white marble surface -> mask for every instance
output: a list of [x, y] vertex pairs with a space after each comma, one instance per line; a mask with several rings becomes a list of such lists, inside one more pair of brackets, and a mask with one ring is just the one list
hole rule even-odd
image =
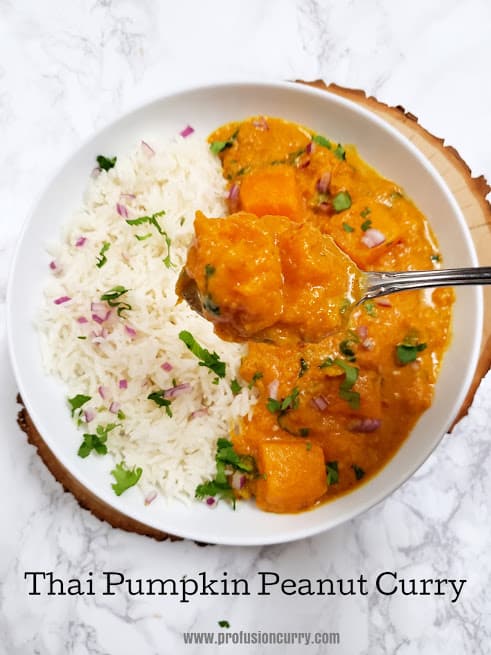
[[[44, 0], [0, 0], [0, 208], [0, 629], [0, 655], [105, 655], [231, 652], [232, 646], [184, 646], [182, 633], [188, 630], [219, 631], [217, 620], [229, 619], [233, 630], [339, 631], [342, 644], [328, 647], [283, 647], [290, 652], [375, 653], [422, 654], [491, 652], [491, 564], [490, 469], [491, 375], [484, 381], [469, 416], [445, 440], [419, 472], [395, 494], [363, 516], [324, 535], [298, 543], [268, 548], [199, 547], [190, 542], [162, 543], [109, 528], [86, 512], [54, 481], [16, 426], [16, 386], [8, 361], [4, 326], [6, 277], [12, 250], [29, 206], [55, 166], [92, 131], [139, 103], [178, 86], [214, 79], [249, 77], [264, 79], [320, 78], [363, 89], [389, 103], [401, 104], [420, 117], [422, 124], [454, 145], [476, 173], [491, 176], [490, 128], [491, 92], [489, 83], [491, 7], [488, 0], [418, 0], [412, 3], [400, 0], [282, 0], [223, 0], [166, 2], [155, 0]], [[172, 597], [131, 596], [123, 592], [113, 596], [27, 596], [25, 570], [55, 571], [60, 578], [86, 578], [90, 571], [118, 570], [133, 578], [194, 576], [204, 570], [208, 575], [255, 578], [258, 571], [272, 570], [288, 578], [355, 577], [365, 574], [371, 586], [368, 596], [202, 596], [185, 604]], [[375, 575], [384, 570], [397, 571], [400, 577], [468, 579], [458, 601], [452, 603], [450, 596], [384, 596], [373, 591]], [[234, 647], [248, 653], [279, 652], [279, 646]]]

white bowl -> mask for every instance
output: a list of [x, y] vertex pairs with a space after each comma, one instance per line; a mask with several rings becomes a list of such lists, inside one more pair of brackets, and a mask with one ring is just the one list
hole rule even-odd
[[42, 368], [35, 318], [47, 278], [47, 257], [43, 244], [59, 237], [61, 227], [80, 204], [95, 155], [101, 152], [125, 152], [143, 138], [150, 140], [153, 133], [171, 137], [188, 122], [204, 137], [220, 124], [258, 114], [278, 116], [301, 123], [342, 143], [354, 143], [362, 157], [384, 175], [401, 185], [429, 219], [438, 238], [446, 267], [476, 266], [477, 259], [468, 228], [454, 198], [434, 168], [412, 144], [380, 119], [362, 108], [338, 96], [293, 83], [237, 83], [208, 86], [182, 91], [147, 104], [114, 122], [91, 138], [61, 167], [37, 202], [25, 226], [14, 257], [7, 293], [7, 317], [10, 353], [21, 395], [38, 430], [54, 454], [76, 478], [109, 505], [139, 521], [169, 533], [205, 542], [238, 545], [270, 544], [303, 538], [331, 528], [361, 513], [394, 491], [424, 462], [449, 427], [463, 401], [477, 363], [482, 326], [482, 294], [480, 288], [458, 288], [453, 317], [453, 339], [444, 359], [432, 406], [421, 418], [398, 452], [379, 474], [352, 493], [303, 513], [288, 515], [263, 513], [248, 503], [240, 503], [235, 513], [224, 503], [212, 511], [199, 502], [187, 507], [178, 502], [166, 504], [162, 499], [145, 508], [139, 489], [133, 488], [120, 497], [115, 496], [109, 483], [110, 458], [91, 458], [83, 460], [77, 456], [78, 434], [67, 412], [65, 388], [58, 381], [46, 376]]

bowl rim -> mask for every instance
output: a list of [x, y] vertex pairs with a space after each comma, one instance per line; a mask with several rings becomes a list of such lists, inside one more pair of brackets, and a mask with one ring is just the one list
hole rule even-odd
[[[82, 485], [103, 502], [134, 520], [158, 530], [165, 531], [149, 514], [147, 521], [130, 507], [125, 508], [108, 494], [104, 496], [94, 490], [85, 475], [73, 472], [63, 453], [57, 451], [55, 442], [42, 428], [43, 421], [39, 416], [24, 385], [23, 375], [18, 364], [15, 353], [16, 349], [12, 319], [13, 285], [23, 243], [38, 206], [64, 168], [90, 143], [97, 140], [109, 129], [137, 114], [163, 101], [193, 93], [209, 93], [217, 90], [260, 87], [264, 89], [293, 90], [302, 94], [322, 98], [326, 98], [326, 90], [291, 81], [280, 81], [245, 79], [222, 80], [195, 85], [176, 85], [168, 89], [166, 93], [158, 93], [111, 118], [76, 144], [48, 176], [31, 203], [25, 217], [14, 248], [7, 281], [6, 304], [6, 330], [9, 355], [15, 379], [25, 406], [42, 439], [58, 460]], [[318, 524], [274, 535], [244, 538], [231, 535], [208, 542], [214, 544], [237, 546], [252, 546], [285, 543], [316, 535], [336, 527], [347, 521], [363, 514], [399, 489], [428, 459], [452, 424], [470, 386], [478, 361], [482, 336], [483, 312], [483, 292], [481, 287], [473, 287], [476, 310], [473, 325], [474, 329], [470, 337], [473, 347], [466, 376], [462, 381], [453, 412], [449, 414], [444, 429], [426, 449], [422, 450], [414, 465], [408, 468], [395, 484], [389, 485], [340, 515], [333, 517], [328, 526], [324, 520]], [[387, 132], [415, 157], [442, 192], [452, 207], [463, 233], [473, 266], [478, 266], [477, 253], [468, 227], [458, 203], [441, 175], [421, 151], [401, 132], [370, 110], [330, 91], [330, 101], [375, 123], [383, 130]], [[180, 530], [172, 535], [187, 539], [203, 541], [203, 537], [190, 530]]]

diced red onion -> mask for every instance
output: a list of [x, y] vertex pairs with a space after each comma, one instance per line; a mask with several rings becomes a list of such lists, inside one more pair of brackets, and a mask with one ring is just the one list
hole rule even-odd
[[54, 260], [50, 262], [49, 267], [52, 271], [57, 270], [57, 266]]
[[279, 380], [275, 378], [268, 386], [268, 391], [269, 397], [275, 400], [277, 399], [279, 387]]
[[385, 307], [392, 307], [392, 303], [391, 302], [388, 298], [384, 297], [381, 297], [375, 301], [378, 306]]
[[376, 431], [381, 425], [381, 420], [373, 418], [364, 418], [353, 421], [349, 425], [350, 431], [364, 433], [370, 433]]
[[184, 138], [185, 138], [194, 133], [194, 131], [195, 131], [193, 127], [189, 125], [187, 125], [183, 130], [179, 132], [180, 136]]
[[106, 399], [107, 395], [109, 394], [109, 390], [108, 388], [103, 386], [99, 386], [98, 388], [98, 392], [100, 396], [102, 399]]
[[113, 401], [110, 405], [109, 410], [111, 413], [116, 414], [118, 413], [121, 407], [121, 404]]
[[364, 339], [361, 344], [364, 349], [369, 350], [373, 350], [375, 346], [375, 341], [374, 339], [369, 337], [369, 338]]
[[208, 408], [201, 408], [199, 409], [194, 411], [190, 414], [189, 418], [192, 419], [208, 415], [209, 411], [208, 412]]
[[184, 383], [179, 385], [172, 387], [164, 391], [164, 399], [173, 399], [192, 389], [191, 384], [187, 383]]
[[136, 337], [137, 333], [137, 331], [132, 327], [128, 325], [125, 325], [125, 331], [132, 337]]
[[82, 316], [78, 318], [77, 321], [79, 324], [83, 324], [88, 323], [88, 319], [85, 317]]
[[132, 193], [121, 193], [120, 195], [120, 199], [136, 199], [136, 195]]
[[116, 209], [118, 214], [124, 218], [128, 218], [129, 216], [128, 210], [127, 210], [126, 206], [118, 202], [117, 204], [116, 202]]
[[331, 172], [329, 171], [330, 172], [325, 172], [317, 181], [316, 186], [316, 190], [320, 193], [325, 194], [328, 192], [331, 179]]
[[144, 501], [145, 506], [147, 506], [151, 504], [157, 497], [158, 495], [156, 491], [154, 490], [153, 490], [149, 492], [145, 498]]
[[119, 380], [119, 388], [122, 389], [126, 389], [128, 388], [128, 384], [126, 379], [123, 379]]
[[246, 476], [239, 471], [235, 471], [232, 476], [231, 479], [231, 485], [233, 489], [235, 489], [239, 490], [243, 488], [246, 482]]
[[217, 506], [218, 502], [218, 501], [215, 497], [211, 496], [207, 496], [204, 501], [208, 508], [214, 508]]
[[91, 307], [90, 305], [91, 310], [93, 313], [102, 314], [106, 312], [107, 308], [107, 306], [105, 302], [101, 302], [97, 301], [98, 302], [91, 302]]
[[365, 325], [360, 325], [362, 326], [358, 326], [356, 330], [358, 335], [362, 341], [368, 337], [368, 327]]
[[89, 408], [84, 410], [84, 419], [86, 423], [88, 423], [92, 421], [95, 417], [95, 411]]
[[87, 239], [84, 237], [79, 237], [75, 243], [76, 248], [77, 247], [81, 247], [86, 243]]
[[240, 185], [234, 182], [231, 186], [228, 193], [228, 197], [229, 207], [232, 212], [234, 212], [238, 209], [239, 205]]
[[111, 314], [111, 310], [107, 310], [102, 317], [100, 314], [93, 313], [91, 316], [92, 320], [93, 320], [99, 324], [103, 324], [106, 320], [107, 321]]
[[173, 366], [168, 362], [164, 362], [161, 366], [161, 367], [164, 371], [169, 372], [173, 369]]
[[328, 407], [328, 402], [324, 396], [320, 395], [319, 396], [313, 397], [312, 400], [313, 405], [320, 411], [325, 411]]
[[261, 116], [253, 121], [252, 120], [252, 125], [258, 129], [265, 131], [269, 130], [269, 126], [266, 119], [262, 116]]
[[303, 169], [309, 166], [311, 162], [310, 158], [308, 156], [307, 158], [303, 158], [300, 162], [297, 168], [302, 169]]
[[54, 300], [54, 304], [59, 305], [67, 302], [71, 300], [71, 297], [66, 296], [62, 296]]
[[373, 228], [368, 228], [361, 239], [362, 243], [368, 247], [368, 248], [372, 248], [377, 246], [383, 243], [386, 239], [384, 234], [378, 230]]
[[306, 153], [309, 154], [313, 153], [315, 149], [315, 145], [313, 141], [311, 141], [307, 144], [306, 149]]
[[94, 179], [98, 177], [102, 171], [103, 170], [99, 167], [95, 167], [92, 171], [91, 173], [91, 177]]
[[141, 146], [144, 153], [149, 157], [153, 157], [155, 154], [155, 150], [146, 142], [142, 140], [141, 142]]

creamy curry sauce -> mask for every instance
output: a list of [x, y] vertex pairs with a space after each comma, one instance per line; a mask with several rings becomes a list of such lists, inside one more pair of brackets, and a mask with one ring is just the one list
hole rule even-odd
[[[451, 288], [431, 291], [411, 291], [368, 302], [354, 310], [344, 331], [316, 343], [272, 344], [250, 342], [240, 370], [242, 378], [260, 393], [251, 417], [231, 436], [236, 452], [254, 456], [260, 473], [238, 495], [255, 494], [257, 505], [268, 512], [295, 512], [349, 491], [379, 471], [395, 453], [432, 400], [435, 381], [450, 334], [451, 309], [455, 297]], [[257, 117], [223, 126], [209, 136], [210, 148], [221, 158], [224, 176], [229, 182], [229, 213], [244, 212], [256, 216], [283, 217], [332, 237], [338, 246], [363, 270], [429, 269], [439, 267], [440, 257], [436, 240], [426, 219], [398, 185], [382, 177], [359, 157], [355, 147], [338, 145], [300, 125], [274, 118]], [[237, 274], [261, 256], [261, 247], [241, 239], [240, 214], [236, 215], [234, 256], [239, 264]], [[309, 266], [309, 248], [305, 249], [305, 266], [296, 267], [298, 290], [309, 287], [314, 269]], [[217, 270], [227, 256], [228, 248], [216, 248], [206, 263]], [[296, 311], [309, 316], [309, 293], [296, 295]], [[340, 299], [336, 309], [341, 315], [349, 309], [349, 299]], [[265, 296], [264, 308], [274, 307]], [[244, 235], [251, 226], [244, 222]]]

